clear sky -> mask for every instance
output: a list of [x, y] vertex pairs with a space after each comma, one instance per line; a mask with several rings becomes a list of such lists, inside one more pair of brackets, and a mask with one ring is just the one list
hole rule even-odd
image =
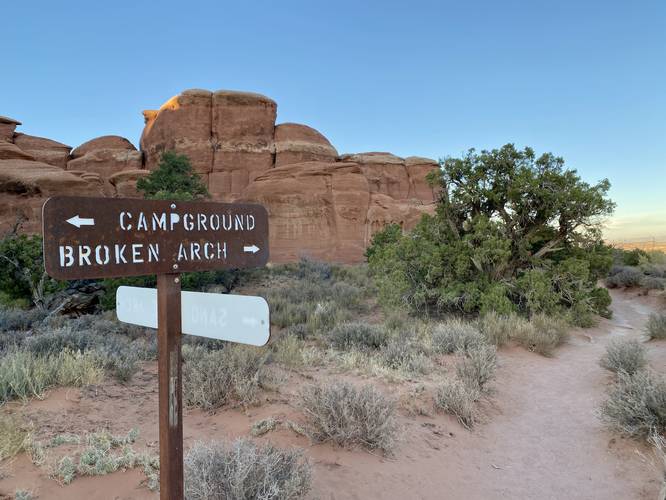
[[609, 239], [666, 238], [666, 1], [641, 1], [402, 1], [233, 1], [148, 2], [143, 0], [103, 2], [51, 1], [3, 2], [3, 54], [0, 63], [0, 113], [23, 121], [20, 131], [52, 138], [74, 146], [96, 136], [114, 134], [125, 136], [137, 145], [143, 125], [142, 109], [157, 109], [166, 99], [188, 88], [249, 90], [265, 94], [278, 102], [278, 120], [309, 124], [324, 133], [340, 152], [389, 151], [399, 155], [438, 157], [457, 155], [469, 148], [493, 148], [509, 142], [559, 154], [589, 182], [608, 176], [618, 208], [607, 233]]

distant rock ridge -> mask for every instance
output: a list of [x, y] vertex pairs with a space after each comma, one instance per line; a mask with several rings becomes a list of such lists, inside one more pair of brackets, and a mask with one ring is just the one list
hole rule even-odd
[[195, 170], [201, 175], [215, 201], [252, 201], [264, 204], [268, 209], [270, 221], [271, 262], [287, 262], [303, 257], [349, 263], [362, 261], [365, 250], [373, 235], [387, 224], [395, 223], [406, 229], [413, 227], [423, 214], [434, 212], [436, 194], [425, 180], [427, 174], [439, 166], [434, 160], [414, 156], [402, 158], [387, 152], [370, 152], [338, 155], [337, 150], [323, 134], [307, 125], [295, 123], [276, 124], [277, 104], [272, 99], [259, 94], [226, 90], [214, 91], [191, 89], [171, 98], [158, 109], [143, 111], [145, 125], [138, 150], [126, 138], [111, 135], [95, 138], [75, 148], [47, 139], [16, 132], [19, 121], [0, 115], [0, 230], [5, 231], [19, 223], [22, 231], [32, 233], [40, 231], [41, 205], [46, 197], [61, 194], [89, 196], [137, 197], [136, 181], [157, 167], [162, 152], [172, 150], [188, 156]]

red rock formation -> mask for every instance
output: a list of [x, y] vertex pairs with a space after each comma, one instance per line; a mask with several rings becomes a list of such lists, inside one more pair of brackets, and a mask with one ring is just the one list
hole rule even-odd
[[142, 168], [142, 155], [127, 139], [117, 136], [103, 136], [91, 140], [74, 149], [71, 154], [71, 159], [67, 164], [67, 170], [82, 171], [96, 173], [106, 179], [123, 170], [136, 170]]
[[309, 161], [335, 161], [338, 155], [337, 151], [323, 135], [316, 130], [306, 125], [291, 123], [285, 123], [275, 126], [275, 148], [276, 152], [275, 167], [285, 165]]
[[15, 129], [17, 125], [21, 125], [21, 122], [5, 116], [0, 116], [0, 141], [13, 142], [13, 138]]
[[14, 144], [22, 150], [32, 156], [35, 160], [65, 169], [69, 158], [71, 147], [50, 139], [19, 133], [14, 134]]
[[15, 133], [16, 120], [0, 117], [0, 230], [8, 228], [22, 213], [27, 231], [38, 231], [41, 205], [45, 197], [57, 194], [74, 194], [137, 197], [136, 181], [156, 167], [163, 152], [171, 150], [187, 155], [216, 201], [246, 200], [263, 203], [268, 209], [270, 220], [271, 261], [276, 262], [292, 261], [302, 256], [344, 262], [362, 262], [364, 252], [373, 235], [387, 224], [395, 223], [406, 229], [411, 228], [423, 214], [434, 211], [435, 193], [425, 180], [426, 175], [438, 166], [434, 160], [416, 157], [401, 158], [389, 153], [368, 152], [338, 156], [337, 151], [321, 133], [305, 125], [290, 123], [275, 125], [277, 106], [273, 100], [258, 94], [229, 91], [195, 90], [186, 90], [168, 101], [156, 111], [144, 111], [146, 125], [142, 134], [140, 152], [123, 137], [105, 136], [91, 140], [74, 149], [54, 141]]

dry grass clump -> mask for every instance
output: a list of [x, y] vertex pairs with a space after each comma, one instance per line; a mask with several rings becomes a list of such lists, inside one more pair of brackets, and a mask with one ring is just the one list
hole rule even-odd
[[456, 373], [460, 381], [469, 388], [482, 392], [487, 389], [487, 385], [494, 377], [497, 364], [496, 350], [495, 346], [489, 345], [482, 345], [466, 353], [456, 365]]
[[79, 387], [98, 383], [102, 380], [104, 373], [102, 366], [93, 353], [74, 352], [67, 350], [59, 353], [46, 356], [38, 356], [28, 351], [20, 350], [13, 350], [0, 358], [0, 403], [14, 399], [26, 399], [32, 397], [41, 397], [48, 388], [55, 386], [72, 386]]
[[0, 421], [0, 462], [6, 459], [28, 450], [31, 441], [31, 437], [30, 433], [17, 416], [4, 415]]
[[623, 372], [632, 375], [643, 369], [647, 366], [647, 361], [646, 350], [642, 343], [635, 339], [617, 339], [610, 342], [607, 346], [606, 351], [600, 361], [600, 365], [604, 368], [615, 373]]
[[275, 343], [273, 349], [273, 360], [282, 365], [292, 368], [297, 368], [302, 367], [305, 363], [305, 359], [303, 351], [304, 346], [303, 341], [292, 334], [287, 334]]
[[511, 338], [518, 338], [525, 337], [531, 334], [532, 326], [526, 319], [516, 314], [501, 315], [493, 311], [485, 314], [479, 319], [478, 323], [479, 329], [488, 342], [498, 347], [500, 347], [507, 343]]
[[253, 403], [266, 373], [265, 368], [267, 354], [262, 349], [241, 345], [228, 344], [223, 349], [211, 351], [201, 346], [183, 346], [183, 399], [185, 404], [207, 410], [218, 408], [232, 400], [245, 404]]
[[432, 343], [433, 349], [437, 352], [445, 354], [450, 354], [459, 351], [467, 352], [474, 349], [480, 345], [485, 344], [485, 340], [473, 323], [457, 318], [451, 318], [435, 326], [432, 335]]
[[659, 463], [658, 468], [661, 473], [662, 477], [661, 476], [662, 485], [658, 496], [658, 500], [666, 500], [666, 439], [661, 435], [654, 433], [649, 437], [649, 442], [652, 444], [655, 456]]
[[311, 487], [312, 468], [300, 450], [281, 450], [270, 445], [258, 445], [248, 440], [237, 440], [231, 445], [221, 442], [196, 442], [184, 457], [185, 497], [189, 500], [209, 500], [213, 499], [242, 500], [258, 499], [265, 500], [297, 499], [305, 497]]
[[607, 400], [601, 405], [601, 419], [610, 427], [629, 436], [647, 438], [654, 433], [663, 434], [666, 430], [666, 381], [662, 376], [650, 371], [640, 371], [632, 375], [622, 372], [618, 372], [618, 380], [609, 390]]
[[435, 406], [455, 416], [460, 423], [466, 428], [470, 429], [475, 425], [477, 418], [477, 413], [475, 407], [475, 402], [479, 399], [480, 395], [478, 388], [470, 387], [457, 378], [445, 379], [443, 383], [439, 386], [435, 396]]
[[338, 324], [327, 333], [327, 339], [331, 346], [341, 350], [349, 350], [354, 348], [363, 349], [378, 349], [385, 345], [389, 339], [389, 332], [382, 326], [358, 321], [356, 322], [345, 322]]
[[338, 382], [330, 384], [310, 386], [301, 393], [301, 406], [309, 424], [308, 434], [317, 442], [331, 441], [342, 446], [352, 447], [359, 445], [369, 449], [377, 449], [387, 454], [391, 454], [397, 443], [398, 425], [396, 415], [395, 403], [371, 385], [365, 385], [359, 388], [345, 382]]
[[565, 343], [569, 337], [569, 325], [565, 319], [557, 316], [548, 316], [544, 314], [536, 314], [530, 320], [529, 327], [525, 326], [515, 334], [514, 338], [520, 344], [529, 350], [536, 352], [544, 356], [551, 357], [555, 348]]
[[424, 375], [430, 373], [433, 368], [433, 363], [429, 357], [426, 348], [415, 335], [397, 335], [381, 348], [379, 355], [382, 365], [391, 370], [394, 370], [409, 375]]
[[645, 326], [645, 331], [649, 339], [653, 339], [662, 340], [666, 339], [666, 313], [661, 312], [659, 313], [651, 313]]

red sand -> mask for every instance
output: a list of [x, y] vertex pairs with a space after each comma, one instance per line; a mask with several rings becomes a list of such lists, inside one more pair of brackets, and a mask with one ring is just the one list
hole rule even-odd
[[[262, 437], [280, 446], [302, 446], [315, 465], [312, 498], [329, 499], [574, 499], [655, 499], [660, 487], [660, 473], [650, 464], [651, 452], [644, 444], [617, 436], [604, 429], [595, 413], [612, 377], [597, 364], [610, 337], [639, 335], [650, 311], [658, 308], [655, 297], [637, 297], [635, 293], [612, 291], [614, 319], [601, 321], [596, 328], [575, 331], [571, 339], [551, 360], [515, 347], [500, 350], [500, 366], [492, 400], [483, 406], [485, 420], [470, 433], [448, 415], [418, 416], [400, 415], [405, 434], [394, 458], [388, 459], [359, 450], [349, 451], [329, 444], [311, 445], [308, 440], [282, 428]], [[108, 382], [96, 388], [83, 390], [63, 389], [52, 391], [44, 401], [7, 405], [3, 411], [21, 411], [34, 422], [39, 440], [61, 432], [83, 432], [106, 428], [122, 434], [138, 426], [142, 435], [137, 446], [157, 452], [156, 377], [154, 364], [149, 364], [128, 386]], [[0, 494], [13, 495], [16, 488], [32, 490], [41, 499], [158, 498], [139, 484], [144, 477], [140, 471], [119, 472], [105, 477], [78, 478], [65, 487], [48, 478], [48, 472], [34, 466], [22, 455], [7, 467], [8, 476], [0, 480]], [[253, 421], [269, 416], [299, 419], [299, 412], [290, 405], [291, 395], [311, 378], [331, 375], [314, 369], [309, 375], [290, 375], [281, 393], [268, 393], [261, 406], [249, 410], [231, 409], [212, 414], [196, 411], [185, 412], [185, 448], [198, 439], [227, 439], [248, 435]], [[666, 372], [666, 342], [649, 342], [651, 367]], [[407, 392], [411, 383], [402, 383], [398, 392]], [[395, 386], [380, 383], [385, 391]]]

